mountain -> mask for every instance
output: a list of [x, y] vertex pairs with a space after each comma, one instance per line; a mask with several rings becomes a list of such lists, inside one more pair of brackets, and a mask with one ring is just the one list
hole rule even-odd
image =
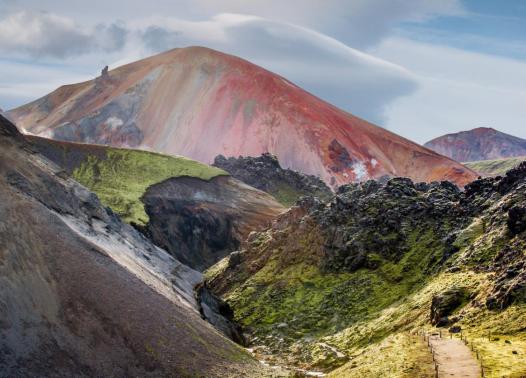
[[27, 132], [60, 140], [149, 149], [158, 152], [181, 155], [207, 163], [212, 163], [217, 155], [232, 156], [259, 156], [266, 151], [276, 156], [284, 167], [320, 177], [331, 186], [385, 176], [407, 176], [417, 181], [450, 180], [462, 186], [476, 178], [474, 172], [453, 161], [339, 109], [310, 94], [283, 78], [237, 57], [200, 47], [189, 47], [170, 51], [108, 71], [104, 70], [102, 76], [90, 81], [61, 87], [47, 96], [8, 112], [8, 116]]
[[505, 175], [507, 171], [519, 165], [521, 162], [526, 161], [526, 155], [521, 157], [507, 158], [502, 159], [490, 160], [475, 161], [469, 162], [464, 163], [465, 166], [477, 172], [483, 176], [492, 176]]
[[507, 134], [503, 133], [491, 128], [481, 127], [466, 131], [446, 135], [433, 139], [423, 145], [438, 153], [451, 158], [457, 161], [464, 162], [499, 159], [513, 157], [526, 156], [526, 140]]
[[67, 176], [62, 169], [38, 153], [13, 124], [0, 116], [0, 215], [1, 219], [0, 238], [0, 377], [112, 377], [261, 376], [266, 370], [244, 350], [223, 336], [201, 318], [193, 290], [202, 278], [200, 273], [184, 265], [150, 242], [132, 227], [124, 223], [110, 210], [102, 206], [96, 196]]
[[163, 248], [183, 263], [195, 269], [203, 270], [238, 248], [249, 233], [268, 227], [273, 219], [286, 209], [270, 195], [247, 185], [231, 177], [223, 170], [185, 158], [144, 151], [58, 141], [32, 136], [26, 136], [32, 148], [53, 161], [79, 182], [98, 195], [104, 205], [109, 207], [125, 220], [140, 230], [157, 245]]
[[307, 197], [277, 219], [269, 229], [251, 236], [242, 250], [231, 254], [205, 272], [206, 285], [231, 306], [235, 317], [244, 327], [249, 345], [257, 356], [272, 365], [284, 364], [329, 373], [329, 377], [434, 377], [433, 360], [420, 334], [448, 335], [460, 331], [481, 359], [472, 361], [475, 365], [483, 364], [486, 377], [523, 376], [526, 372], [526, 259], [526, 162], [500, 177], [480, 179], [468, 184], [462, 192], [451, 182], [415, 183], [406, 178], [394, 178], [384, 183], [375, 181], [341, 186], [328, 203]]

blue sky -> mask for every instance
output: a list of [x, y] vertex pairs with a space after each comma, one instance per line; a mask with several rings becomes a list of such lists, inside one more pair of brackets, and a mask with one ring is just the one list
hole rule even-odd
[[442, 16], [434, 18], [422, 24], [409, 22], [402, 23], [400, 27], [400, 34], [411, 38], [430, 43], [444, 44], [458, 48], [482, 53], [499, 55], [519, 59], [526, 59], [526, 1], [518, 0], [470, 0], [461, 2], [465, 10], [465, 15], [451, 16]]
[[37, 98], [64, 84], [91, 79], [107, 64], [113, 67], [171, 48], [192, 45], [202, 45], [240, 56], [284, 76], [327, 101], [401, 135], [421, 143], [442, 134], [483, 126], [490, 126], [526, 139], [526, 0], [290, 0], [286, 2], [274, 0], [92, 0], [89, 4], [83, 0], [1, 0], [0, 5], [0, 108], [9, 109]]

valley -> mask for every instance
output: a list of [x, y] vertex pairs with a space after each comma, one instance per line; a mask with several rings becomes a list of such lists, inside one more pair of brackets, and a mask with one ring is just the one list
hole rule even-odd
[[[26, 148], [47, 157], [63, 168], [55, 174], [71, 175], [99, 195], [103, 204], [112, 208], [143, 235], [181, 261], [205, 271], [203, 285], [197, 277], [190, 286], [197, 285], [197, 311], [224, 334], [249, 348], [253, 356], [262, 362], [261, 375], [267, 365], [276, 375], [310, 374], [340, 377], [356, 377], [388, 371], [394, 376], [434, 376], [432, 355], [419, 336], [421, 332], [449, 335], [449, 330], [457, 327], [475, 344], [482, 359], [487, 377], [513, 376], [525, 370], [523, 353], [526, 342], [524, 330], [526, 273], [524, 262], [526, 223], [523, 210], [526, 206], [526, 167], [523, 163], [501, 177], [480, 179], [468, 184], [463, 191], [450, 182], [414, 183], [408, 178], [394, 178], [383, 182], [369, 181], [341, 186], [334, 194], [313, 179], [282, 169], [278, 161], [268, 158], [223, 161], [217, 158], [218, 165], [255, 185], [261, 185], [257, 178], [264, 177], [261, 188], [278, 196], [287, 176], [288, 193], [299, 193], [289, 210], [267, 194], [232, 178], [227, 171], [182, 158], [141, 151], [55, 141], [26, 136]], [[67, 217], [69, 226], [84, 235], [93, 234], [87, 227]], [[130, 208], [140, 209], [143, 218], [130, 216]], [[448, 362], [442, 369], [457, 369], [455, 363]], [[147, 182], [141, 172], [146, 170], [150, 174]], [[196, 307], [193, 293], [187, 299]], [[99, 237], [87, 239], [99, 243]], [[191, 230], [202, 229], [196, 236]], [[105, 242], [106, 248], [117, 248]], [[118, 260], [120, 255], [110, 252]]]
[[[131, 34], [134, 42], [111, 68], [105, 64], [99, 76], [70, 75], [78, 83], [62, 85], [47, 95], [37, 80], [39, 96], [0, 115], [0, 378], [131, 377], [380, 378], [460, 377], [517, 378], [526, 374], [526, 140], [488, 127], [446, 134], [471, 120], [468, 116], [451, 121], [450, 113], [466, 111], [466, 105], [453, 102], [440, 110], [425, 96], [407, 115], [407, 100], [437, 92], [419, 87], [443, 80], [370, 55], [390, 47], [379, 42], [364, 53], [296, 24], [268, 24], [263, 17], [228, 13], [206, 21], [170, 20], [153, 15], [150, 21], [197, 31], [204, 27], [220, 46], [241, 27], [247, 34], [235, 37], [255, 51], [263, 47], [250, 41], [254, 37], [275, 38], [281, 28], [295, 32], [289, 37], [300, 50], [308, 35], [334, 62], [314, 75], [302, 63], [297, 71], [309, 72], [308, 88], [331, 88], [344, 81], [336, 67], [343, 64], [355, 82], [368, 112], [373, 107], [381, 127], [333, 105], [282, 76], [241, 57], [207, 47], [172, 42], [169, 49], [149, 49], [141, 45], [146, 37], [152, 43], [187, 37], [137, 20], [132, 32], [125, 23], [97, 24], [96, 44], [78, 43], [106, 54]], [[363, 64], [395, 76], [393, 93], [376, 93], [375, 108], [369, 92], [382, 77], [368, 76]], [[45, 75], [55, 74], [70, 57], [60, 52], [60, 63], [34, 53]], [[72, 28], [73, 22], [50, 16], [49, 22]], [[412, 130], [399, 135], [387, 126], [393, 123]], [[414, 141], [432, 135], [442, 135], [422, 145]], [[292, 49], [291, 44], [276, 44], [271, 51]], [[36, 22], [27, 31], [32, 33], [48, 24]], [[295, 50], [310, 66], [313, 56]], [[11, 30], [0, 19], [0, 35]], [[428, 16], [414, 16], [413, 22], [424, 23]], [[0, 84], [0, 97], [12, 87]], [[290, 61], [283, 60], [277, 65], [286, 71]], [[420, 124], [420, 116], [429, 116], [429, 125]], [[258, 64], [272, 58], [260, 54]], [[465, 83], [454, 88], [484, 86]], [[79, 72], [86, 69], [77, 56]], [[19, 65], [14, 53], [9, 64]]]

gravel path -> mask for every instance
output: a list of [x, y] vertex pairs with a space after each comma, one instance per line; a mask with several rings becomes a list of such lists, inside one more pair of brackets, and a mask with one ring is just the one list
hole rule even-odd
[[461, 341], [457, 339], [441, 338], [436, 335], [434, 336], [430, 336], [430, 342], [435, 352], [435, 358], [439, 367], [439, 377], [458, 377], [481, 378], [481, 373], [480, 366], [476, 358], [474, 358], [470, 348]]

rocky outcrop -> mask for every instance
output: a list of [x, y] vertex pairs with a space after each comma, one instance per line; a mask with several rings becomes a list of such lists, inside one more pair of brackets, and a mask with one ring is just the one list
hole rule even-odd
[[466, 289], [461, 287], [452, 287], [447, 290], [433, 296], [431, 306], [431, 315], [430, 313], [431, 324], [440, 327], [448, 326], [452, 320], [448, 317], [467, 300], [469, 295]]
[[494, 285], [490, 294], [486, 300], [486, 305], [489, 309], [498, 310], [506, 308], [515, 303], [526, 303], [526, 262], [524, 259], [524, 252], [526, 245], [523, 237], [522, 241], [516, 241], [510, 245], [503, 248], [495, 257], [492, 269], [495, 273]]
[[130, 226], [124, 223], [110, 210], [102, 206], [95, 195], [65, 175], [63, 170], [35, 152], [10, 122], [0, 116], [0, 215], [2, 222], [0, 229], [0, 359], [0, 377], [83, 377], [106, 376], [120, 377], [139, 376], [145, 377], [216, 376], [237, 376], [256, 375], [261, 366], [201, 318], [192, 288], [202, 279], [200, 273], [184, 265], [153, 244]]
[[434, 139], [424, 144], [424, 146], [429, 148], [436, 152], [460, 162], [465, 162], [500, 159], [513, 157], [526, 156], [526, 140], [507, 134], [503, 133], [491, 128], [481, 127], [466, 131], [445, 135]]
[[246, 341], [241, 326], [233, 320], [234, 314], [230, 306], [220, 298], [211, 292], [204, 282], [195, 287], [197, 303], [198, 302], [201, 315], [205, 319], [229, 338], [241, 345], [246, 345]]
[[152, 186], [141, 197], [150, 220], [146, 227], [147, 233], [155, 243], [165, 249], [186, 264], [202, 271], [238, 248], [251, 231], [260, 231], [268, 227], [273, 219], [285, 209], [273, 197], [228, 176], [219, 176], [207, 181], [190, 177], [173, 178]]
[[508, 229], [514, 234], [520, 234], [526, 230], [526, 207], [520, 206], [514, 206], [509, 209], [508, 214], [508, 222], [507, 220]]
[[299, 172], [282, 168], [277, 157], [267, 153], [265, 153], [258, 157], [250, 157], [226, 158], [220, 155], [215, 158], [213, 165], [226, 171], [233, 177], [249, 185], [266, 192], [272, 195], [281, 203], [286, 206], [292, 206], [301, 196], [313, 196], [325, 200], [329, 199], [332, 195], [332, 191], [322, 180], [315, 176], [303, 174]]

